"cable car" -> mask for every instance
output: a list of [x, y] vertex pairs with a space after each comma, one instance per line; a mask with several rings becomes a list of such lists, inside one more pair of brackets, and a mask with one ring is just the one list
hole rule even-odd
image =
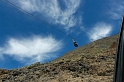
[[78, 43], [74, 40], [74, 37], [72, 40], [75, 47], [78, 47]]

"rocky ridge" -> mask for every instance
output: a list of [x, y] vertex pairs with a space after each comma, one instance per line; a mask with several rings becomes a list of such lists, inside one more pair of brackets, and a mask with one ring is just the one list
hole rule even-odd
[[84, 46], [78, 48], [74, 50], [67, 53], [61, 57], [53, 61], [48, 63], [40, 64], [40, 62], [38, 62], [29, 66], [23, 67], [23, 68], [8, 70], [4, 69], [0, 69], [0, 82], [112, 82], [113, 77], [114, 65], [115, 56], [116, 52], [116, 48], [117, 44], [118, 34], [115, 35], [110, 37], [107, 37], [93, 42]]

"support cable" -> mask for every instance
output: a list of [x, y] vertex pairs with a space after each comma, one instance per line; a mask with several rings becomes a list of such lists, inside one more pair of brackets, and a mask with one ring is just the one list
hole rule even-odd
[[33, 18], [40, 22], [41, 22], [53, 28], [62, 33], [71, 38], [73, 38], [73, 37], [60, 30], [56, 28], [50, 24], [44, 21], [30, 13], [19, 7], [13, 3], [7, 0], [2, 1], [5, 2], [10, 5], [14, 7], [19, 10], [20, 10], [24, 13]]
[[[57, 3], [54, 0], [52, 0], [54, 4], [57, 5], [59, 7], [59, 9], [61, 9], [65, 15], [65, 16], [67, 16], [66, 12], [65, 12], [65, 9], [64, 9]], [[86, 30], [82, 30], [83, 32], [87, 33]], [[80, 27], [79, 25], [76, 25], [76, 27]], [[76, 24], [76, 22], [74, 24]], [[65, 13], [64, 12], [65, 12]]]

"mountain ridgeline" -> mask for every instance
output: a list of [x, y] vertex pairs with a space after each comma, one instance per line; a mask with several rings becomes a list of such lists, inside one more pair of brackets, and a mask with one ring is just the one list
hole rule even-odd
[[115, 59], [116, 49], [118, 38], [118, 34], [116, 34], [116, 35], [108, 37], [103, 38], [81, 47], [77, 48], [74, 50], [67, 53], [61, 57], [56, 59], [53, 61], [48, 63], [40, 64], [40, 62], [37, 62], [29, 66], [28, 66], [21, 68], [9, 70], [4, 69], [0, 69], [0, 82], [111, 82], [113, 81], [114, 63]]

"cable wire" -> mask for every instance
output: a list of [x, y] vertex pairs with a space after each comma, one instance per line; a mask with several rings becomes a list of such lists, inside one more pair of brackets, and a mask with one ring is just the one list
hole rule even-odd
[[[61, 9], [65, 15], [67, 16], [66, 12], [65, 11], [62, 7], [53, 0], [52, 0], [54, 4], [58, 6], [60, 10]], [[75, 23], [77, 22], [73, 23], [76, 24], [76, 27], [81, 27]], [[85, 28], [84, 30], [81, 30], [86, 33], [87, 33]], [[65, 12], [65, 13], [64, 13], [64, 12]]]
[[[66, 14], [65, 8], [64, 10], [57, 2], [54, 1], [56, 0], [52, 0], [54, 4], [58, 6], [60, 10], [61, 9], [62, 10], [64, 15], [68, 18], [70, 17]], [[74, 26], [76, 23], [77, 22], [74, 22]], [[72, 19], [71, 20], [72, 22]]]
[[[38, 21], [43, 23], [57, 30], [62, 33], [71, 38], [73, 38], [73, 37], [65, 33], [66, 33], [56, 28], [50, 24], [48, 23], [35, 16], [32, 14], [17, 6], [18, 6], [11, 2], [7, 0], [4, 0], [4, 1], [10, 5], [16, 8], [16, 9], [21, 10], [23, 13], [27, 14], [29, 16], [37, 20]], [[3, 1], [3, 0], [2, 0]]]

